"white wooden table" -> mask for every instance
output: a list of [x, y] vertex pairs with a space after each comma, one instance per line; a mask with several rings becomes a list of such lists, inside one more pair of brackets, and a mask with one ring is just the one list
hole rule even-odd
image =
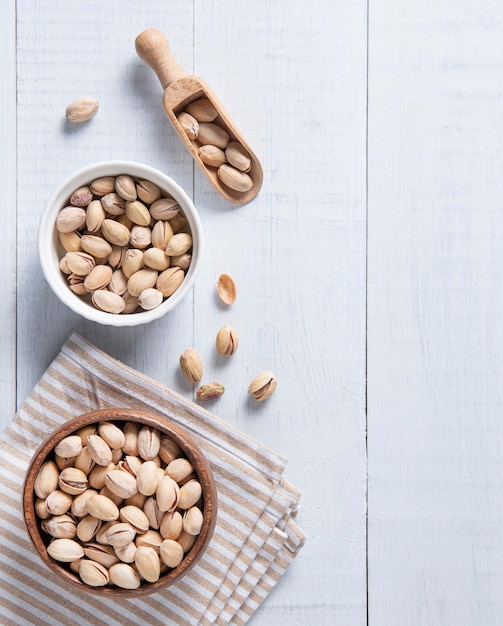
[[[500, 1], [439, 0], [392, 2], [388, 0], [259, 0], [247, 3], [225, 0], [66, 1], [6, 0], [0, 9], [2, 237], [1, 356], [1, 419], [4, 427], [73, 330], [114, 356], [192, 398], [193, 390], [180, 379], [177, 356], [189, 345], [196, 347], [207, 364], [207, 378], [224, 380], [227, 391], [211, 410], [289, 458], [288, 478], [304, 492], [299, 521], [309, 538], [301, 554], [252, 621], [256, 625], [402, 626], [407, 625], [500, 626], [503, 621], [503, 296], [503, 5]], [[60, 180], [87, 163], [114, 158], [136, 160], [164, 170], [186, 189], [200, 211], [207, 242], [204, 267], [191, 296], [174, 312], [147, 327], [120, 329], [94, 326], [64, 309], [43, 280], [36, 248], [37, 224], [46, 201]], [[160, 83], [134, 51], [135, 35], [151, 25], [164, 31], [181, 66], [209, 82], [264, 163], [263, 191], [253, 203], [237, 209], [220, 199], [191, 161], [162, 112]], [[68, 128], [63, 119], [66, 103], [86, 93], [100, 99], [99, 116], [80, 128]], [[280, 382], [276, 395], [259, 407], [248, 400], [245, 388], [255, 373], [265, 368], [275, 370]], [[214, 357], [214, 334], [225, 321], [240, 329], [241, 347], [224, 368]], [[222, 272], [232, 273], [239, 287], [239, 301], [226, 313], [215, 300], [215, 279]]]

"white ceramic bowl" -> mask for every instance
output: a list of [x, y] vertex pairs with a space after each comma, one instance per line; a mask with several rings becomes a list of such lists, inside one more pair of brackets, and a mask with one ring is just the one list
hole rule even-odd
[[[146, 165], [128, 161], [116, 160], [117, 161], [100, 162], [87, 166], [75, 172], [58, 187], [48, 201], [41, 218], [38, 235], [39, 256], [45, 278], [58, 298], [73, 311], [87, 319], [102, 324], [114, 326], [133, 326], [148, 323], [161, 317], [178, 305], [192, 287], [200, 269], [203, 240], [202, 227], [198, 213], [191, 200], [183, 189], [169, 177], [160, 171]], [[184, 280], [175, 293], [164, 300], [162, 304], [152, 310], [133, 313], [116, 315], [98, 310], [70, 290], [66, 280], [59, 268], [60, 259], [65, 253], [59, 242], [55, 225], [56, 217], [61, 208], [68, 204], [68, 198], [76, 189], [104, 176], [117, 176], [122, 174], [128, 174], [133, 177], [151, 181], [177, 201], [189, 223], [193, 240], [192, 259]]]

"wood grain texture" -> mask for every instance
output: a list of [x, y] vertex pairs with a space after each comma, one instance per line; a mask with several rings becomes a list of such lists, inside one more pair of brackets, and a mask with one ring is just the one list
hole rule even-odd
[[16, 70], [16, 24], [15, 3], [9, 2], [2, 9], [2, 18], [0, 22], [0, 71], [2, 78], [2, 87], [0, 91], [0, 115], [2, 122], [0, 126], [0, 164], [3, 208], [2, 215], [2, 232], [10, 235], [5, 237], [1, 247], [1, 258], [3, 293], [0, 304], [0, 430], [3, 430], [16, 409], [16, 235]]
[[[23, 400], [73, 329], [115, 357], [191, 398], [195, 389], [179, 374], [178, 357], [187, 346], [194, 346], [204, 359], [205, 381], [222, 380], [227, 392], [207, 408], [290, 459], [287, 476], [304, 494], [298, 521], [309, 538], [296, 562], [251, 622], [258, 625], [327, 624], [331, 626], [362, 626], [366, 621], [365, 522], [366, 463], [365, 450], [365, 270], [366, 3], [359, 0], [347, 2], [238, 2], [120, 1], [79, 3], [75, 0], [44, 6], [34, 0], [18, 0], [18, 223], [18, 404]], [[36, 251], [36, 225], [46, 201], [59, 181], [84, 164], [111, 158], [135, 159], [165, 171], [189, 192], [200, 212], [206, 236], [206, 261], [192, 293], [176, 311], [146, 327], [116, 329], [94, 326], [63, 308], [42, 278]], [[135, 36], [150, 26], [165, 32], [177, 61], [189, 73], [206, 79], [260, 158], [265, 171], [263, 189], [252, 203], [238, 208], [219, 197], [192, 160], [162, 111], [162, 89], [153, 71], [138, 58], [134, 46]], [[82, 94], [99, 99], [100, 113], [87, 124], [75, 128], [63, 122], [66, 104]], [[263, 369], [274, 370], [280, 382], [277, 391], [266, 403], [257, 403], [245, 393], [251, 379]], [[240, 348], [231, 358], [219, 357], [214, 349], [217, 330], [226, 323], [232, 324], [240, 334]], [[238, 286], [237, 302], [228, 308], [217, 299], [216, 280], [223, 271], [232, 274]]]
[[370, 5], [369, 57], [368, 368], [369, 534], [369, 623], [389, 626], [407, 624], [494, 626], [502, 623], [503, 482], [501, 399], [503, 332], [501, 322], [503, 279], [501, 268], [503, 220], [501, 208], [503, 154], [501, 149], [503, 98], [501, 33], [503, 14], [501, 2], [489, 1], [482, 6], [470, 1], [391, 4], [378, 0]]

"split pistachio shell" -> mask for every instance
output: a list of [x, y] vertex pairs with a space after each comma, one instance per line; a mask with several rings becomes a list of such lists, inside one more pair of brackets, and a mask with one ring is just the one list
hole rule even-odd
[[181, 232], [173, 235], [168, 242], [167, 246], [165, 251], [167, 255], [172, 256], [178, 256], [188, 251], [192, 246], [192, 236], [188, 233], [181, 233]]
[[154, 287], [158, 279], [158, 273], [156, 270], [149, 268], [145, 268], [139, 270], [130, 276], [127, 286], [128, 291], [132, 296], [137, 297], [146, 289]]
[[167, 465], [166, 470], [166, 474], [172, 478], [175, 482], [179, 483], [189, 476], [193, 471], [194, 468], [188, 459], [182, 457], [173, 460]]
[[77, 524], [74, 518], [67, 514], [57, 516], [53, 516], [48, 519], [42, 521], [41, 526], [44, 531], [55, 538], [59, 538], [74, 539], [77, 535]]
[[129, 278], [135, 273], [144, 267], [144, 262], [143, 260], [144, 252], [135, 248], [126, 250], [122, 264], [122, 269], [126, 277]]
[[222, 274], [218, 277], [217, 286], [217, 291], [220, 298], [225, 304], [232, 304], [235, 302], [237, 295], [237, 291], [235, 283], [231, 276], [227, 274]]
[[72, 252], [82, 251], [81, 241], [81, 237], [77, 231], [71, 231], [73, 232], [66, 233], [58, 232], [58, 238], [61, 244], [66, 252], [74, 251]]
[[183, 528], [183, 521], [181, 513], [177, 510], [170, 512], [165, 512], [160, 522], [159, 531], [161, 535], [164, 539], [168, 539], [177, 540], [182, 532]]
[[79, 521], [76, 528], [76, 535], [81, 542], [86, 543], [91, 541], [99, 529], [102, 523], [102, 521], [88, 514]]
[[149, 528], [149, 521], [145, 513], [139, 507], [128, 505], [121, 508], [119, 516], [122, 521], [127, 523], [134, 529], [136, 533], [145, 533]]
[[116, 555], [121, 562], [128, 563], [134, 563], [137, 547], [133, 541], [123, 546], [115, 546], [114, 551]]
[[102, 197], [101, 200], [103, 207], [108, 214], [114, 216], [119, 216], [125, 213], [126, 209], [126, 201], [120, 195], [115, 192], [112, 192]]
[[147, 207], [141, 202], [137, 200], [132, 201], [128, 201], [126, 204], [126, 214], [129, 219], [135, 224], [142, 226], [148, 226], [151, 220], [151, 216], [149, 211]]
[[84, 279], [84, 285], [87, 291], [91, 293], [105, 288], [109, 283], [113, 274], [112, 268], [106, 265], [99, 265], [94, 267]]
[[88, 477], [90, 486], [94, 489], [102, 489], [105, 485], [105, 477], [108, 472], [116, 468], [115, 464], [111, 461], [106, 465], [102, 465], [96, 464], [91, 471]]
[[185, 271], [189, 268], [191, 261], [192, 256], [188, 253], [184, 253], [184, 254], [176, 256], [170, 256], [170, 266], [177, 266], [181, 268], [181, 269]]
[[83, 186], [76, 190], [71, 194], [70, 201], [70, 205], [80, 207], [85, 207], [91, 202], [93, 195], [89, 187], [87, 186]]
[[183, 456], [182, 452], [180, 448], [177, 443], [167, 436], [161, 436], [160, 442], [159, 455], [162, 461], [167, 464], [176, 458]]
[[103, 236], [111, 243], [120, 246], [124, 246], [128, 244], [131, 236], [130, 230], [124, 225], [117, 221], [109, 218], [108, 218], [103, 221], [101, 228]]
[[183, 529], [187, 534], [192, 535], [198, 535], [201, 530], [203, 522], [203, 515], [201, 510], [197, 506], [193, 506], [184, 513], [183, 518]]
[[117, 547], [124, 546], [130, 543], [134, 540], [136, 533], [132, 526], [125, 522], [121, 522], [112, 526], [106, 533], [106, 542], [113, 547]]
[[157, 289], [153, 288], [147, 288], [139, 294], [138, 299], [138, 303], [141, 308], [145, 310], [151, 310], [157, 307], [162, 303], [163, 299], [163, 293]]
[[87, 514], [87, 508], [86, 504], [88, 499], [93, 495], [99, 493], [94, 489], [90, 488], [75, 497], [72, 502], [70, 511], [73, 516], [77, 518], [84, 518]]
[[84, 252], [68, 252], [65, 256], [67, 263], [68, 267], [70, 271], [80, 276], [85, 276], [90, 273], [93, 268], [95, 267], [96, 263], [95, 259], [91, 255]]
[[150, 528], [157, 530], [159, 530], [161, 522], [164, 518], [168, 514], [160, 510], [157, 501], [155, 497], [147, 497], [143, 506], [143, 510], [148, 520]]
[[146, 461], [155, 459], [159, 453], [160, 443], [160, 434], [158, 430], [148, 426], [143, 426], [138, 433], [138, 446], [139, 456]]
[[122, 269], [117, 269], [113, 272], [108, 285], [108, 289], [114, 293], [118, 295], [123, 296], [127, 291], [127, 278], [124, 273]]
[[166, 475], [159, 482], [156, 492], [156, 496], [160, 510], [163, 511], [172, 511], [177, 507], [179, 495], [179, 486], [171, 477]]
[[180, 209], [179, 205], [175, 199], [171, 198], [161, 198], [153, 203], [150, 207], [150, 214], [152, 218], [156, 220], [165, 221], [170, 219], [174, 217], [179, 213]]
[[119, 427], [114, 424], [110, 422], [100, 422], [98, 426], [98, 433], [99, 435], [111, 449], [118, 449], [123, 447], [125, 442], [125, 435], [123, 431]]
[[217, 334], [216, 341], [216, 349], [219, 355], [231, 356], [235, 353], [239, 345], [239, 338], [236, 330], [228, 325], [224, 325]]
[[185, 277], [185, 272], [180, 267], [174, 266], [176, 267], [171, 267], [159, 274], [156, 283], [156, 288], [161, 292], [164, 297], [168, 297], [175, 293], [182, 283]]
[[198, 138], [199, 126], [198, 122], [193, 116], [185, 112], [181, 112], [177, 118], [180, 125], [185, 132], [188, 138], [194, 140]]
[[151, 460], [146, 460], [138, 470], [136, 479], [139, 492], [146, 496], [151, 496], [156, 492], [159, 480], [157, 470], [157, 465]]
[[132, 475], [130, 473], [119, 470], [112, 470], [105, 475], [105, 486], [107, 486], [110, 491], [119, 497], [124, 499], [132, 496], [138, 491], [136, 478]]
[[79, 454], [75, 459], [74, 463], [74, 467], [83, 471], [86, 475], [89, 474], [94, 465], [94, 461], [93, 461], [89, 450], [85, 444]]
[[258, 401], [262, 401], [270, 397], [274, 392], [277, 386], [277, 380], [273, 372], [269, 371], [263, 371], [253, 379], [248, 388], [248, 393], [252, 395]]
[[157, 200], [161, 197], [161, 191], [158, 186], [151, 182], [146, 180], [141, 180], [136, 183], [137, 195], [143, 202], [147, 204], [151, 204]]
[[196, 504], [202, 495], [202, 487], [199, 481], [194, 478], [180, 487], [178, 507], [181, 509], [188, 509]]
[[98, 435], [91, 435], [87, 437], [87, 444], [91, 457], [95, 463], [101, 466], [107, 466], [111, 462], [112, 458], [111, 448], [110, 447], [103, 438]]
[[108, 569], [119, 561], [119, 560], [112, 546], [95, 543], [88, 543], [84, 548], [84, 553], [86, 557], [99, 563]]
[[103, 259], [109, 256], [112, 252], [112, 248], [111, 244], [102, 237], [94, 235], [83, 235], [80, 240], [82, 249], [89, 254], [97, 258]]
[[203, 372], [203, 367], [201, 359], [197, 352], [192, 348], [187, 348], [180, 357], [180, 367], [185, 377], [191, 382], [199, 382], [202, 380]]
[[58, 482], [59, 488], [66, 493], [73, 495], [78, 495], [82, 493], [87, 489], [88, 481], [87, 476], [83, 471], [73, 467], [70, 467], [63, 469], [59, 475]]
[[137, 197], [137, 193], [135, 183], [132, 177], [128, 175], [119, 175], [115, 181], [115, 190], [121, 197], [127, 201], [134, 201]]

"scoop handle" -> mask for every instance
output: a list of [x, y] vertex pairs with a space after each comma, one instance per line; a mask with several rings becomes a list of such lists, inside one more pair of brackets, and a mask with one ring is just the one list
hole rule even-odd
[[171, 52], [168, 41], [162, 32], [153, 28], [144, 31], [137, 36], [135, 42], [135, 47], [139, 57], [149, 65], [156, 73], [164, 90], [173, 82], [187, 74], [174, 58]]

